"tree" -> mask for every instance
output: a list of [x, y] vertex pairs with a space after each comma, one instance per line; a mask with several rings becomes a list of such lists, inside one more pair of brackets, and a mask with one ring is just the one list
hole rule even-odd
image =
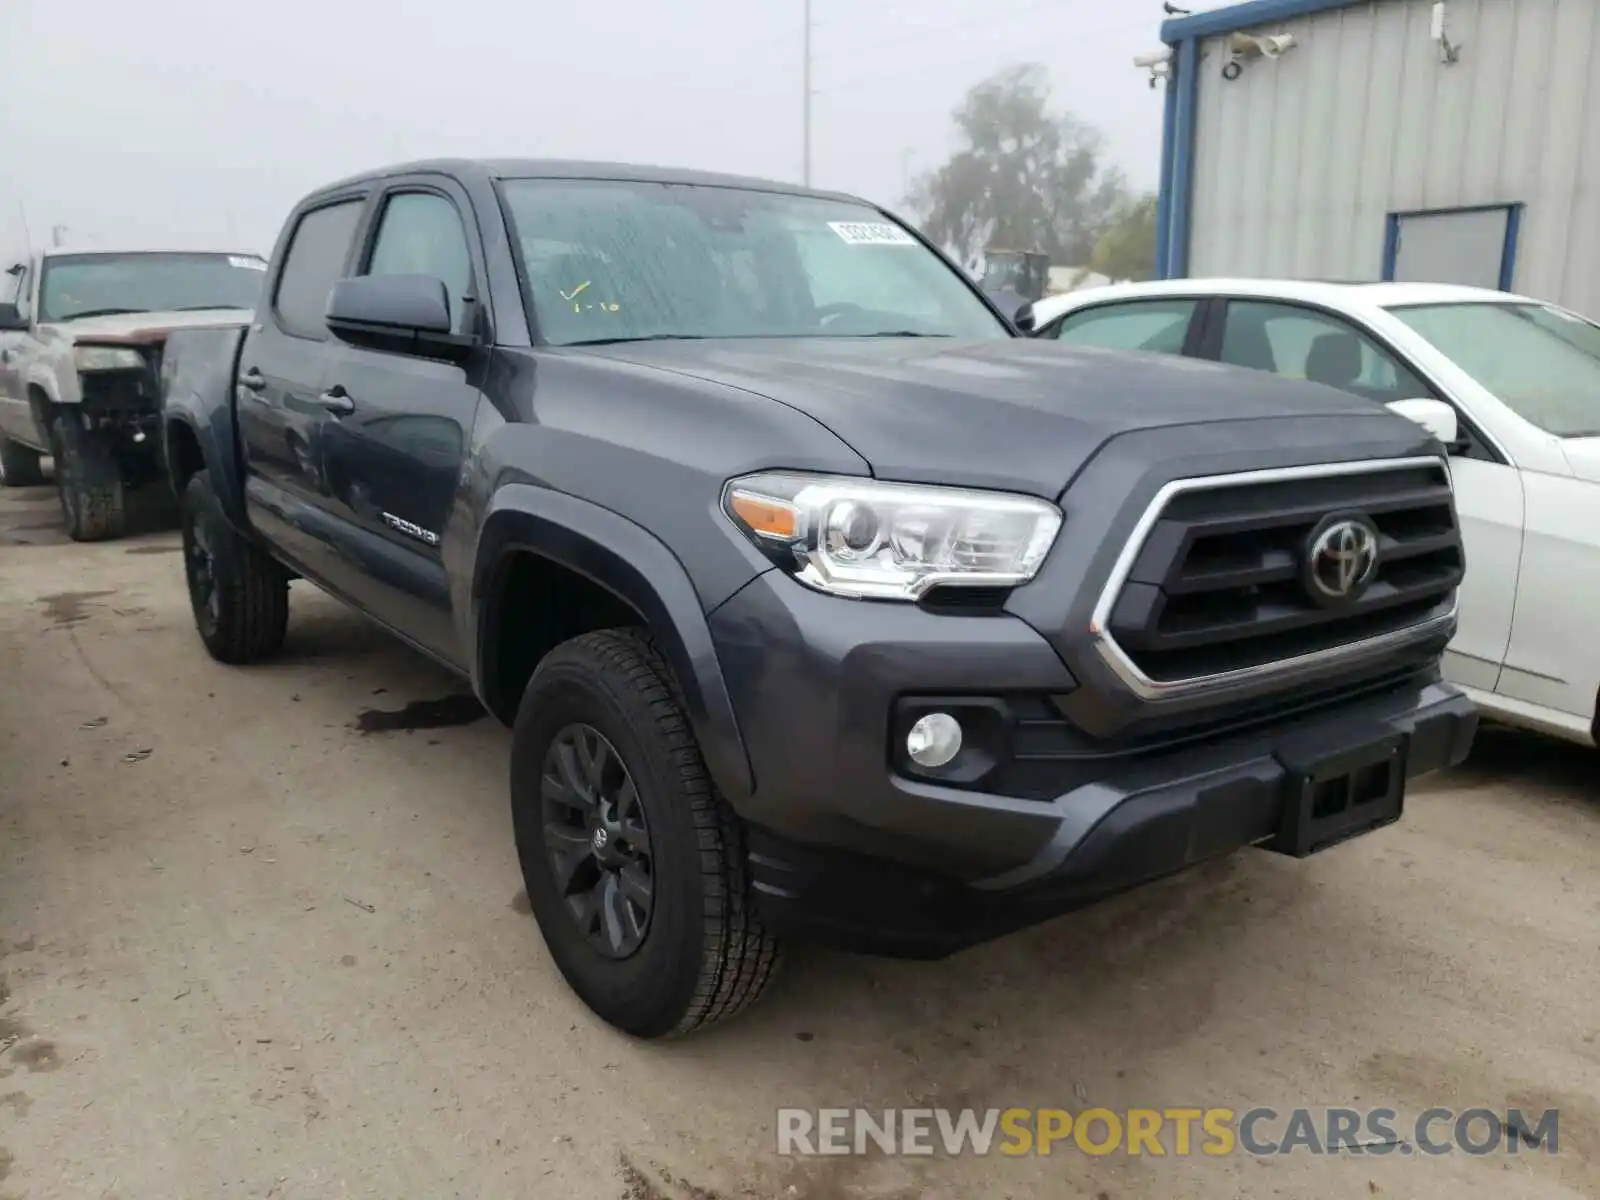
[[970, 265], [989, 245], [1046, 252], [1057, 265], [1086, 263], [1126, 193], [1122, 172], [1102, 166], [1103, 146], [1099, 132], [1068, 115], [1050, 113], [1048, 73], [1039, 64], [1023, 64], [1006, 69], [972, 87], [953, 115], [961, 145], [944, 166], [920, 178], [909, 199], [927, 234]]
[[1088, 270], [1105, 276], [1115, 281], [1151, 279], [1155, 272], [1157, 200], [1152, 193], [1123, 201], [1119, 207], [1111, 224], [1101, 233], [1088, 260]]

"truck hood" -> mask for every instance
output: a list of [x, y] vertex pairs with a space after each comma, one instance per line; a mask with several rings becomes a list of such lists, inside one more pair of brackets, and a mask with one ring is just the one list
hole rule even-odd
[[[1375, 416], [1382, 406], [1334, 389], [1176, 356], [1101, 350], [1026, 338], [972, 342], [931, 339], [795, 338], [632, 342], [582, 348], [584, 352], [753, 392], [806, 413], [857, 451], [880, 479], [995, 487], [1054, 498], [1102, 445], [1122, 433], [1168, 426], [1311, 416]], [[1395, 416], [1397, 433], [1414, 433], [1409, 422]]]
[[56, 336], [77, 342], [100, 340], [142, 342], [163, 340], [166, 334], [181, 329], [225, 327], [248, 323], [253, 317], [249, 310], [224, 308], [178, 312], [146, 312], [97, 316], [55, 322], [40, 328], [47, 329]]

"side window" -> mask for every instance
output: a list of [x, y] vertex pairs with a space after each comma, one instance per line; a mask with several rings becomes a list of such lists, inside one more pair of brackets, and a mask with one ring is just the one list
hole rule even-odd
[[322, 340], [328, 336], [325, 320], [327, 301], [333, 285], [343, 272], [349, 248], [364, 204], [363, 200], [350, 200], [311, 210], [301, 217], [291, 237], [273, 300], [274, 312], [286, 331], [299, 337]]
[[437, 278], [446, 285], [453, 324], [460, 327], [464, 313], [463, 298], [471, 293], [472, 277], [471, 257], [461, 218], [453, 202], [435, 193], [400, 193], [389, 197], [384, 206], [366, 272], [372, 275], [415, 274]]
[[1070, 314], [1063, 320], [1056, 332], [1056, 337], [1062, 342], [1116, 349], [1137, 350], [1169, 354], [1181, 354], [1191, 320], [1200, 302], [1198, 298], [1163, 298], [1098, 306]]
[[1252, 301], [1229, 301], [1220, 356], [1223, 363], [1272, 372], [1285, 378], [1302, 379], [1335, 387], [1381, 402], [1430, 396], [1431, 391], [1415, 374], [1351, 323], [1333, 315], [1289, 304]]

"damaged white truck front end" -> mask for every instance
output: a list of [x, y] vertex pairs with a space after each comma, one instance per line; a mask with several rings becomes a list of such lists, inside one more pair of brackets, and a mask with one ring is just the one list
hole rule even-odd
[[43, 483], [40, 458], [50, 456], [69, 534], [79, 541], [119, 537], [124, 527], [126, 493], [163, 479], [158, 436], [161, 356], [166, 337], [175, 330], [237, 324], [254, 307], [266, 266], [259, 255], [221, 251], [124, 251], [55, 249], [9, 268], [10, 300], [0, 304], [0, 487]]

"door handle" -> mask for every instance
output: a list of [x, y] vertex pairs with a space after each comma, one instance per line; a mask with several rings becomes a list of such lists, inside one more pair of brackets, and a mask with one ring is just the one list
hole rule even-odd
[[252, 367], [241, 375], [238, 382], [243, 387], [253, 392], [260, 392], [265, 388], [267, 382], [263, 374], [256, 368]]
[[352, 413], [355, 408], [354, 401], [345, 391], [341, 385], [336, 386], [320, 394], [317, 398], [318, 403], [333, 413], [341, 415]]

